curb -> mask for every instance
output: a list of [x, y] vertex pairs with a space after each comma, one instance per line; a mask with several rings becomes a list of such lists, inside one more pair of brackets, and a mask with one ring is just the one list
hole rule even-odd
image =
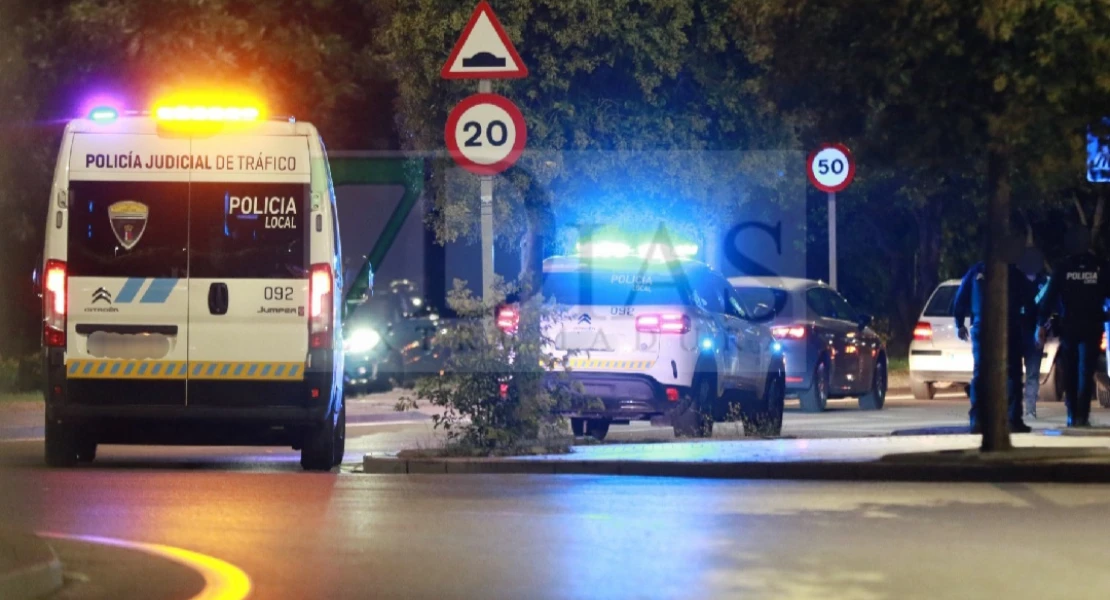
[[49, 544], [35, 535], [0, 532], [0, 598], [7, 600], [27, 600], [44, 596], [60, 589], [64, 583], [62, 566], [53, 549]]
[[[1105, 453], [1072, 453], [1068, 455], [1058, 454], [1048, 457], [974, 459], [969, 455], [946, 455], [939, 453], [903, 455], [875, 461], [845, 462], [732, 462], [728, 463], [631, 461], [625, 460], [592, 460], [446, 459], [407, 459], [366, 456], [363, 462], [363, 474], [424, 475], [497, 474], [564, 475], [594, 475], [727, 479], [842, 481], [1025, 483], [1110, 483], [1110, 464]], [[1064, 460], [1093, 460], [1100, 462], [1058, 462]]]

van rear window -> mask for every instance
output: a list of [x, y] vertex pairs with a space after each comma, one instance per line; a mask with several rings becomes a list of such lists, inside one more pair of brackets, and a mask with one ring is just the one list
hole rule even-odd
[[307, 237], [308, 233], [307, 186], [300, 184], [238, 183], [192, 183], [191, 187], [190, 256], [190, 276], [197, 278], [252, 278], [261, 279], [302, 278], [307, 276]]
[[623, 306], [665, 305], [691, 306], [695, 295], [691, 280], [686, 277], [676, 277], [670, 273], [657, 270], [642, 272], [632, 270], [626, 271], [563, 272], [544, 274], [543, 297], [562, 305], [600, 305]]
[[74, 181], [70, 184], [68, 220], [68, 270], [73, 277], [129, 277], [180, 278], [186, 276], [188, 267], [187, 246], [189, 199], [189, 184], [182, 182], [120, 182]]

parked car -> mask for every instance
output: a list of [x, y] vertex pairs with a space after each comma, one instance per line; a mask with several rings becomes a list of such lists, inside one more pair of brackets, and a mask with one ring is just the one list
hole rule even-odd
[[443, 363], [443, 355], [435, 348], [435, 335], [440, 326], [440, 315], [414, 290], [392, 286], [391, 292], [373, 297], [347, 320], [344, 333], [345, 363], [345, 384], [349, 392], [355, 394], [376, 391], [387, 391], [395, 385], [408, 385], [420, 376], [438, 373]]
[[782, 345], [786, 363], [786, 389], [788, 396], [799, 398], [802, 410], [806, 412], [820, 412], [825, 410], [829, 398], [857, 397], [860, 409], [879, 410], [884, 407], [888, 382], [886, 348], [878, 335], [868, 326], [872, 318], [855, 310], [837, 291], [818, 281], [796, 278], [762, 277], [739, 277], [728, 280], [750, 310], [757, 313], [770, 309], [774, 315], [771, 325], [774, 336]]
[[[914, 331], [914, 336], [910, 346], [909, 361], [911, 388], [916, 399], [933, 399], [938, 384], [956, 384], [962, 387], [970, 384], [974, 363], [970, 343], [958, 339], [951, 306], [961, 280], [953, 279], [941, 283], [933, 293], [924, 308]], [[1040, 368], [1041, 382], [1039, 400], [1043, 402], [1057, 402], [1063, 399], [1062, 383], [1058, 376], [1057, 359], [1058, 341], [1050, 338], [1045, 346]]]

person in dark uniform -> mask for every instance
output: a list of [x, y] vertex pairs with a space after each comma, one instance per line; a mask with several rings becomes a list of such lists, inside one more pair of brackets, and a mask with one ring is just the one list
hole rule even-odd
[[[1040, 388], [1040, 370], [1045, 345], [1037, 340], [1037, 310], [1024, 312], [1022, 320], [1022, 352], [1024, 367], [1024, 410], [1026, 419], [1037, 419], [1036, 407]], [[1036, 247], [1026, 247], [1018, 265], [1032, 286], [1034, 294], [1040, 294], [1048, 279], [1044, 269], [1044, 256]]]
[[[1006, 395], [1008, 402], [1008, 420], [1012, 433], [1026, 433], [1032, 430], [1022, 419], [1022, 398], [1024, 386], [1022, 380], [1022, 362], [1023, 358], [1022, 329], [1023, 318], [1036, 310], [1034, 290], [1026, 277], [1013, 263], [1008, 262], [1007, 304], [1008, 308], [1007, 333]], [[969, 418], [972, 433], [981, 433], [982, 383], [981, 323], [989, 307], [985, 304], [986, 282], [986, 268], [984, 263], [978, 263], [971, 267], [961, 282], [953, 302], [953, 310], [959, 338], [971, 342], [974, 362], [972, 380], [970, 387], [970, 403]], [[1012, 241], [1006, 247], [1005, 256], [1012, 261], [1020, 251], [1016, 243]], [[964, 323], [968, 317], [971, 321], [970, 332]]]
[[1038, 339], [1043, 342], [1045, 335], [1045, 325], [1054, 310], [1058, 310], [1057, 334], [1060, 340], [1059, 354], [1061, 362], [1069, 427], [1089, 427], [1090, 404], [1094, 390], [1094, 376], [1098, 363], [1101, 339], [1106, 318], [1104, 307], [1110, 295], [1110, 265], [1095, 256], [1090, 249], [1090, 235], [1085, 228], [1069, 231], [1067, 250], [1069, 255], [1054, 268], [1038, 308]]

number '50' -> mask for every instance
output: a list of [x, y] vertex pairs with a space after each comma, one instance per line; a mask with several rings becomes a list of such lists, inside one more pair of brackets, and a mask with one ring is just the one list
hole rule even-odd
[[[508, 129], [505, 123], [499, 120], [494, 120], [487, 125], [484, 132], [486, 141], [492, 146], [497, 147], [504, 145], [507, 141], [508, 135]], [[465, 122], [462, 130], [471, 136], [465, 141], [464, 146], [469, 147], [479, 147], [483, 146], [483, 132], [481, 124], [475, 121]]]
[[840, 159], [833, 159], [830, 165], [830, 161], [826, 159], [818, 160], [818, 173], [822, 175], [828, 174], [830, 171], [838, 176], [845, 171], [845, 166], [844, 161]]

